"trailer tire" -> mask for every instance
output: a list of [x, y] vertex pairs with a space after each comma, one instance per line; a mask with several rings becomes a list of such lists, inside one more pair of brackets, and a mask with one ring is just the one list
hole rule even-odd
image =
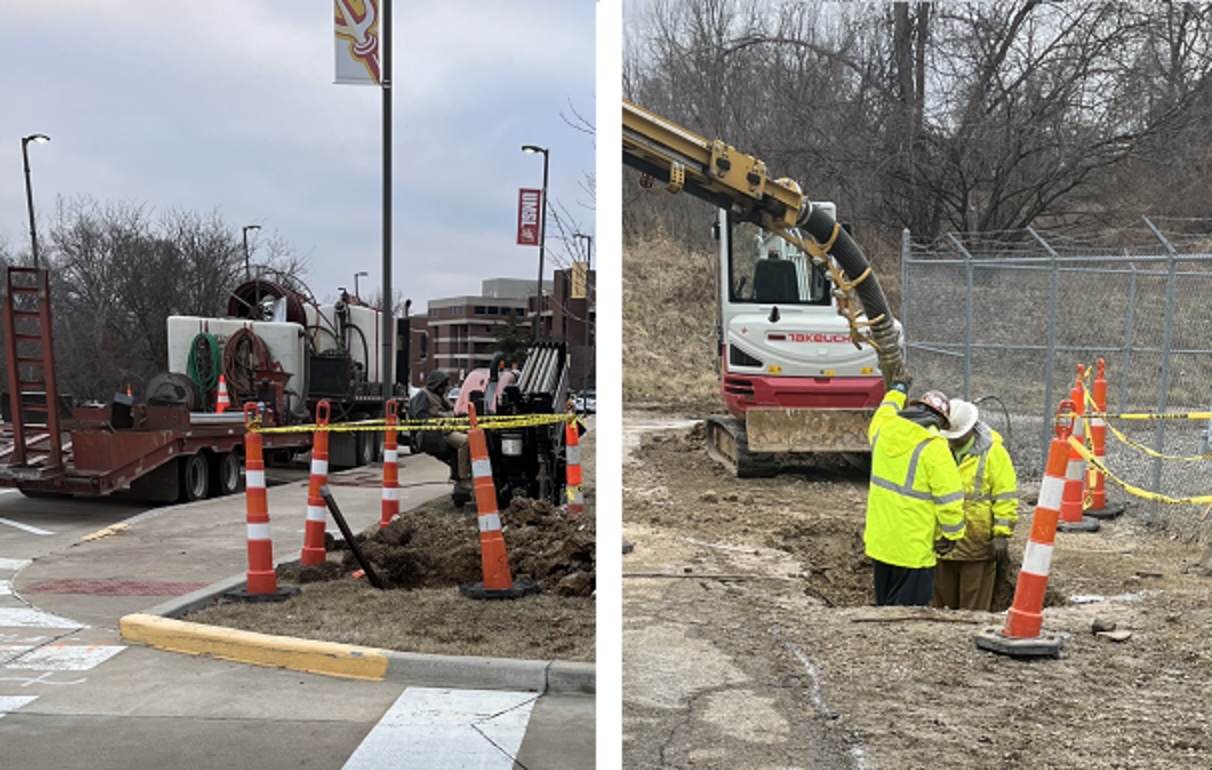
[[206, 453], [200, 452], [196, 454], [180, 457], [178, 461], [180, 470], [180, 501], [185, 502], [191, 502], [208, 497], [210, 477], [209, 464]]
[[241, 479], [241, 460], [236, 452], [225, 452], [219, 454], [215, 457], [210, 469], [210, 494], [216, 497], [234, 494], [239, 491]]

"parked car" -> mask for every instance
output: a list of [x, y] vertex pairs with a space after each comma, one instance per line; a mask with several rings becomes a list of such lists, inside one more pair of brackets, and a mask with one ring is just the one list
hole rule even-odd
[[573, 397], [575, 411], [580, 414], [594, 414], [596, 411], [596, 400], [595, 391], [591, 390], [575, 393]]

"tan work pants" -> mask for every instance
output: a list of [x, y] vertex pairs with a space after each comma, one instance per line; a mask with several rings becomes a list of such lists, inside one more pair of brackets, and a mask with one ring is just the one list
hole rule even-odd
[[458, 431], [445, 434], [445, 439], [448, 446], [455, 449], [457, 453], [458, 475], [459, 480], [470, 480], [472, 476], [470, 460], [470, 452], [467, 434]]
[[979, 561], [956, 561], [941, 559], [937, 562], [932, 605], [937, 608], [966, 609], [990, 611], [996, 580], [996, 561], [991, 559]]

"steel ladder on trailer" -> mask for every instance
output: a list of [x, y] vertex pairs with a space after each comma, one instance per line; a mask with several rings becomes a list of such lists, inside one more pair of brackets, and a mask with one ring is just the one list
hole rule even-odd
[[9, 467], [34, 467], [53, 471], [63, 467], [63, 449], [55, 371], [48, 271], [42, 268], [6, 267], [2, 290], [3, 337], [7, 369], [9, 402], [14, 443]]

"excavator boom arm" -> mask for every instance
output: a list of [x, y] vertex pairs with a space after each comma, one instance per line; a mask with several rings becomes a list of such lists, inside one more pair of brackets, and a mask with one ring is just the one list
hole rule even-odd
[[[885, 385], [910, 382], [899, 344], [899, 336], [885, 296], [861, 249], [824, 208], [809, 204], [796, 181], [770, 178], [765, 163], [719, 140], [709, 140], [631, 102], [623, 100], [623, 162], [646, 175], [649, 186], [653, 178], [665, 182], [668, 193], [686, 192], [777, 234], [807, 252], [834, 258], [844, 276], [837, 276], [844, 289], [854, 289], [866, 315], [870, 334], [862, 339], [876, 348]], [[815, 243], [806, 243], [789, 232], [793, 227], [809, 234]], [[855, 341], [859, 339], [856, 316], [849, 313]]]

